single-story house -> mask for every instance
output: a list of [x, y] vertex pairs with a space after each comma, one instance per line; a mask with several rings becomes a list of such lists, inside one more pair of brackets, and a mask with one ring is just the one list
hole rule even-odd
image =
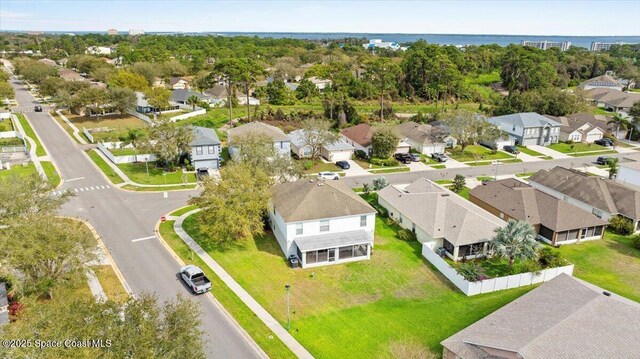
[[58, 71], [59, 76], [66, 81], [87, 81], [87, 79], [82, 76], [77, 72], [71, 69], [65, 68], [60, 68]]
[[594, 214], [594, 215], [607, 221], [614, 216], [619, 215], [632, 220], [636, 232], [640, 230], [640, 189], [624, 185], [615, 181], [594, 176], [572, 169], [557, 166], [549, 170], [541, 170], [529, 178], [529, 183], [535, 188], [572, 204]]
[[314, 84], [319, 91], [323, 91], [324, 89], [332, 86], [332, 81], [328, 79], [322, 79], [315, 76], [311, 77], [307, 79]]
[[[374, 128], [368, 124], [363, 123], [341, 130], [341, 136], [344, 141], [354, 147], [356, 151], [359, 150], [364, 151], [369, 156], [371, 156], [373, 152], [372, 143], [372, 139]], [[411, 148], [410, 144], [402, 140], [401, 139], [396, 149], [395, 153], [409, 153]]]
[[181, 104], [188, 104], [188, 99], [192, 96], [197, 96], [200, 101], [209, 103], [211, 98], [210, 96], [192, 90], [186, 89], [176, 89], [172, 91], [171, 101]]
[[444, 126], [434, 126], [427, 124], [419, 124], [413, 121], [409, 121], [398, 125], [396, 127], [404, 142], [408, 143], [413, 149], [423, 154], [430, 155], [433, 153], [444, 153], [446, 147], [454, 147], [458, 143], [455, 139], [448, 135], [448, 132]]
[[601, 123], [606, 123], [607, 120], [601, 121], [596, 120], [594, 115], [587, 113], [579, 113], [571, 115], [559, 117], [545, 116], [563, 124], [560, 130], [560, 140], [565, 142], [570, 140], [574, 142], [583, 142], [592, 143], [595, 141], [603, 138], [607, 127], [600, 127]]
[[9, 323], [8, 310], [8, 301], [6, 285], [4, 282], [0, 282], [0, 326]]
[[614, 89], [604, 88], [596, 88], [585, 92], [586, 97], [592, 101], [598, 107], [600, 107], [610, 111], [627, 113], [634, 104], [640, 101], [640, 93], [628, 92], [622, 92]]
[[44, 58], [39, 60], [38, 61], [46, 65], [53, 67], [57, 67], [57, 63], [55, 61], [48, 58]]
[[532, 112], [526, 113], [518, 113], [488, 118], [487, 121], [499, 127], [500, 129], [516, 139], [516, 144], [525, 146], [534, 145], [549, 146], [547, 145], [559, 142], [561, 124], [542, 115]]
[[175, 110], [179, 109], [179, 105], [177, 103], [170, 101], [168, 107], [164, 109], [159, 109], [155, 108], [149, 104], [144, 93], [140, 92], [136, 92], [137, 101], [136, 102], [136, 111], [143, 114], [150, 113], [158, 112], [159, 110], [164, 111]]
[[269, 221], [274, 234], [285, 256], [297, 255], [303, 268], [307, 268], [369, 259], [373, 248], [376, 210], [341, 181], [325, 181], [312, 179], [277, 184], [274, 188], [269, 211]]
[[512, 178], [494, 181], [473, 188], [469, 192], [469, 200], [490, 213], [506, 221], [511, 219], [528, 222], [535, 228], [539, 239], [554, 246], [602, 238], [607, 222], [587, 211], [534, 188], [519, 180]]
[[197, 126], [193, 126], [193, 137], [190, 146], [190, 152], [191, 164], [197, 169], [201, 168], [214, 169], [218, 169], [220, 166], [221, 142], [218, 137], [215, 129], [208, 128]]
[[185, 77], [171, 77], [168, 82], [168, 87], [173, 90], [182, 89], [190, 89], [191, 87], [191, 80]]
[[[334, 143], [322, 145], [320, 149], [320, 155], [326, 159], [332, 162], [351, 159], [355, 149], [353, 146], [342, 140], [339, 140]], [[312, 148], [308, 146], [304, 136], [304, 129], [298, 129], [300, 130], [293, 131], [288, 135], [291, 141], [291, 151], [299, 158], [307, 158], [312, 156]]]
[[612, 76], [606, 74], [604, 75], [598, 76], [587, 80], [579, 84], [578, 88], [584, 90], [598, 89], [602, 88], [615, 90], [622, 91], [625, 87], [620, 81], [616, 79]]
[[620, 162], [619, 165], [618, 173], [616, 177], [616, 181], [621, 183], [626, 184], [637, 186], [640, 188], [640, 154], [637, 154], [624, 157], [625, 162]]
[[506, 222], [445, 188], [425, 178], [420, 178], [408, 185], [389, 185], [378, 192], [378, 203], [387, 210], [389, 216], [398, 222], [400, 226], [413, 232], [418, 240], [434, 251], [445, 255], [455, 261], [465, 258], [472, 258], [487, 255], [489, 250], [489, 244], [496, 228], [504, 226]]
[[262, 134], [272, 139], [274, 143], [274, 146], [278, 154], [289, 158], [291, 150], [291, 141], [287, 135], [282, 130], [277, 127], [269, 125], [265, 123], [256, 121], [244, 124], [227, 130], [227, 141], [229, 145], [229, 153], [233, 156], [237, 154], [240, 149], [233, 147], [233, 140], [251, 134]]
[[638, 333], [640, 329], [640, 304], [568, 275], [562, 274], [541, 285], [441, 342], [443, 349], [442, 359], [495, 359], [606, 358], [638, 358]]
[[250, 106], [259, 106], [261, 102], [260, 101], [260, 100], [256, 98], [251, 96], [249, 96], [248, 100], [246, 94], [241, 93], [237, 93], [237, 96], [238, 104], [246, 106], [247, 104], [247, 99], [248, 101]]

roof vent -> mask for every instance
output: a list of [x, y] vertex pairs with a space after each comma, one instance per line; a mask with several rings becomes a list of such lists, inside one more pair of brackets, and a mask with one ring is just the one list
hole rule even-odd
[[611, 293], [607, 291], [603, 291], [603, 292], [602, 294], [608, 297], [612, 296], [611, 295]]
[[445, 194], [441, 194], [441, 197], [447, 197], [450, 195], [447, 193], [443, 193]]

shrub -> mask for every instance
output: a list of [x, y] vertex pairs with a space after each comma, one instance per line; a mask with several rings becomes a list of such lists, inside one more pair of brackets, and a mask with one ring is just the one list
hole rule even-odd
[[370, 195], [370, 193], [372, 189], [371, 190], [371, 185], [368, 183], [364, 183], [363, 186], [363, 192], [368, 195], [369, 193]]
[[314, 166], [314, 162], [311, 160], [309, 160], [304, 162], [304, 166], [305, 170], [309, 170]]
[[571, 139], [569, 139], [565, 142], [570, 145], [575, 143], [574, 142], [572, 139]]
[[560, 252], [550, 247], [542, 247], [538, 252], [539, 257], [538, 258], [538, 263], [544, 268], [551, 268], [564, 266], [568, 264], [567, 260], [561, 257]]
[[393, 218], [389, 217], [388, 216], [385, 220], [385, 222], [388, 226], [392, 226], [397, 224], [397, 223]]
[[384, 188], [389, 185], [389, 184], [388, 180], [384, 177], [378, 177], [373, 180], [373, 186], [376, 191], [378, 191]]
[[398, 238], [403, 241], [407, 241], [408, 242], [416, 240], [416, 237], [414, 233], [410, 230], [403, 228], [398, 231]]
[[456, 174], [453, 181], [451, 188], [452, 191], [456, 193], [460, 193], [464, 188], [466, 185], [465, 177], [459, 174]]
[[467, 280], [471, 282], [475, 282], [486, 278], [483, 272], [483, 268], [477, 264], [473, 262], [467, 262], [459, 265], [458, 269], [458, 273], [464, 277]]
[[640, 234], [638, 234], [631, 238], [631, 242], [632, 246], [633, 247], [639, 250], [640, 250]]
[[609, 221], [608, 228], [613, 232], [620, 235], [631, 235], [634, 231], [634, 227], [633, 222], [629, 219], [625, 218], [621, 216], [613, 216]]
[[511, 274], [528, 273], [528, 272], [535, 273], [539, 273], [543, 269], [541, 264], [539, 261], [531, 260], [526, 260], [522, 261], [516, 262], [512, 269]]
[[370, 163], [374, 165], [381, 166], [397, 166], [398, 164], [397, 160], [390, 158], [383, 159], [381, 158], [371, 158]]

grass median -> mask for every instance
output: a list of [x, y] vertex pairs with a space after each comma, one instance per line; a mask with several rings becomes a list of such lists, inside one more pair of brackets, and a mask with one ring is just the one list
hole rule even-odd
[[113, 184], [119, 184], [125, 182], [98, 153], [94, 150], [85, 151], [91, 159], [100, 169], [108, 178]]
[[36, 144], [36, 155], [40, 157], [41, 156], [46, 156], [47, 154], [38, 137], [29, 123], [26, 119], [24, 115], [20, 114], [16, 114], [17, 117], [25, 132], [27, 136], [34, 140]]
[[46, 161], [42, 161], [40, 162], [47, 177], [50, 183], [55, 187], [56, 187], [60, 184], [61, 180], [61, 179], [55, 167], [52, 162]]

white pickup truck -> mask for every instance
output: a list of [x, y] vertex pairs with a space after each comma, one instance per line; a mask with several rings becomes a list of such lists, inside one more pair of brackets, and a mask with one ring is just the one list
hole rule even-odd
[[200, 268], [194, 265], [188, 265], [180, 268], [180, 274], [183, 281], [190, 287], [194, 294], [200, 294], [205, 292], [210, 291], [212, 286], [210, 280], [208, 279]]

